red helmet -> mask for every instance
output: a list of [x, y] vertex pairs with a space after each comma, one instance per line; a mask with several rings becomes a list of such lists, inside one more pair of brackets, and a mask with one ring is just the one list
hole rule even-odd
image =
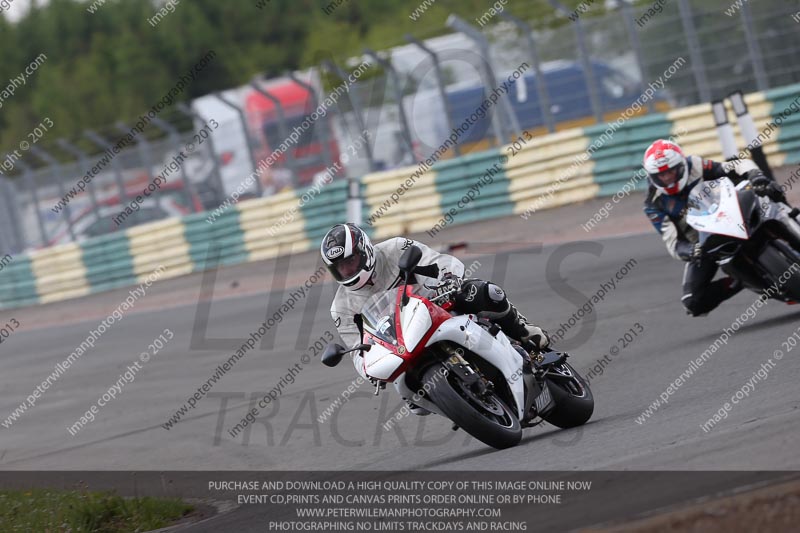
[[643, 165], [653, 186], [668, 195], [675, 195], [680, 193], [687, 184], [689, 176], [685, 157], [679, 145], [670, 141], [659, 139], [648, 147], [644, 155]]

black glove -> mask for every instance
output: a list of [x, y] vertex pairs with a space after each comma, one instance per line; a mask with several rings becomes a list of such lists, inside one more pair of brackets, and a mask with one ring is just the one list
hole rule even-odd
[[771, 180], [769, 180], [766, 176], [762, 175], [757, 175], [750, 178], [750, 182], [752, 186], [755, 193], [760, 196], [765, 196], [771, 184]]
[[437, 297], [449, 293], [449, 298], [452, 298], [460, 289], [462, 281], [461, 278], [450, 272], [446, 272], [440, 279], [435, 292]]
[[676, 246], [676, 254], [685, 261], [690, 262], [697, 263], [702, 260], [703, 254], [702, 246], [699, 242], [694, 244], [688, 241], [680, 240]]
[[768, 196], [774, 201], [785, 201], [785, 197], [779, 186], [760, 171], [752, 171], [748, 173], [748, 178], [756, 195], [761, 196]]

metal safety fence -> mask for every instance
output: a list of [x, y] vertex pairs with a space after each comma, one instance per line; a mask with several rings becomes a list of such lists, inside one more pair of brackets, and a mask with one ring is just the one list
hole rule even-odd
[[620, 113], [638, 102], [637, 114], [656, 113], [721, 98], [734, 91], [759, 92], [800, 82], [800, 17], [797, 5], [786, 1], [664, 0], [630, 3], [583, 2], [573, 9], [548, 0], [551, 12], [541, 17], [541, 3], [498, 2], [479, 18], [449, 17], [447, 34], [418, 22], [419, 31], [384, 51], [365, 49], [359, 58], [322, 58], [316, 68], [250, 84], [195, 100], [190, 107], [178, 103], [156, 116], [123, 121], [98, 131], [75, 132], [73, 138], [52, 140], [46, 134], [32, 147], [0, 155], [0, 254], [52, 246], [121, 231], [145, 222], [203, 211], [213, 212], [235, 202], [417, 164], [433, 156], [448, 159], [507, 144], [523, 133], [534, 136], [616, 120]]

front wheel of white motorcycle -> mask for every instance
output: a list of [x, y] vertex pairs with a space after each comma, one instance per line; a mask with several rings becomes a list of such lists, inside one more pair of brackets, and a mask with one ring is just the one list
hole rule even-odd
[[480, 395], [472, 390], [454, 373], [447, 373], [443, 380], [440, 365], [433, 365], [425, 371], [422, 380], [430, 398], [454, 423], [481, 442], [498, 449], [505, 449], [516, 445], [521, 441], [522, 429], [516, 414], [492, 391], [487, 391]]

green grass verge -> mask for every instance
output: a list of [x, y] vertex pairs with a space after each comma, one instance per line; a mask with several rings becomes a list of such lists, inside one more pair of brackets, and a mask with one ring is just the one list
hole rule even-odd
[[121, 497], [111, 492], [65, 491], [42, 489], [0, 491], [0, 532], [31, 532], [109, 533], [142, 532], [168, 526], [194, 508], [178, 499], [159, 499], [147, 497], [133, 499]]

